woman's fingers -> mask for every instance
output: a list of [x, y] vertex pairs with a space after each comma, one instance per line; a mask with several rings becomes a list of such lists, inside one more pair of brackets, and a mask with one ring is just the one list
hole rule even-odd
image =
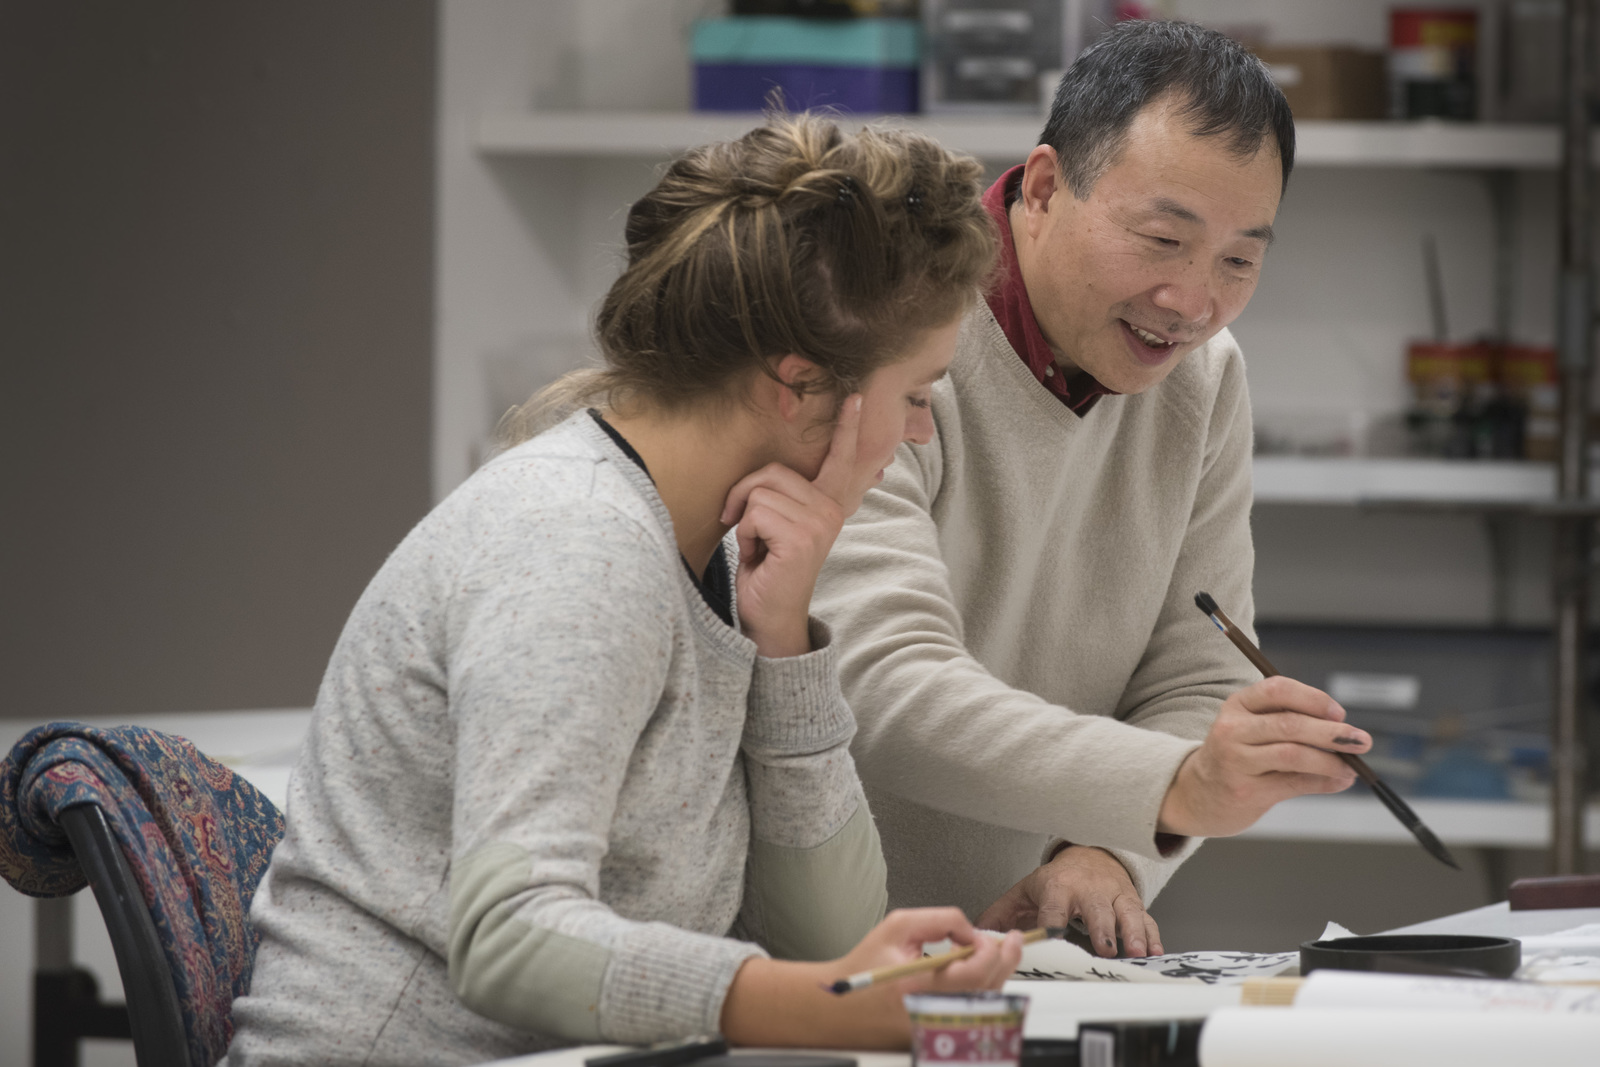
[[973, 954], [940, 970], [933, 984], [934, 989], [948, 992], [997, 989], [1014, 973], [1020, 962], [1023, 945], [1021, 932], [1011, 931], [1002, 939], [980, 934]]
[[778, 463], [770, 463], [742, 479], [729, 491], [720, 519], [724, 526], [733, 526], [739, 522], [753, 493], [760, 489], [765, 489], [788, 498], [823, 515], [836, 515], [838, 525], [842, 525], [843, 515], [839, 503], [790, 468]]
[[898, 941], [915, 949], [919, 956], [923, 944], [948, 938], [958, 945], [972, 944], [980, 935], [960, 909], [953, 907], [902, 908], [889, 913], [884, 922], [886, 927]]
[[839, 504], [844, 505], [854, 494], [855, 468], [863, 399], [860, 394], [854, 394], [844, 399], [833, 433], [830, 447], [817, 476], [811, 484]]
[[778, 493], [803, 500], [810, 496], [810, 484], [800, 475], [784, 465], [775, 462], [768, 464], [746, 476], [734, 485], [726, 498], [720, 519], [724, 526], [733, 526], [740, 520], [752, 493], [759, 488], [766, 488]]

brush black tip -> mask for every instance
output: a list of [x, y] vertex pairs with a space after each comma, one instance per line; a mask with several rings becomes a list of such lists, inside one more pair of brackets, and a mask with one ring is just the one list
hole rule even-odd
[[825, 987], [833, 994], [841, 995], [850, 992], [852, 988], [850, 981], [847, 979], [840, 979]]
[[1215, 601], [1208, 592], [1201, 592], [1195, 593], [1194, 602], [1201, 611], [1208, 615], [1214, 614], [1219, 610]]

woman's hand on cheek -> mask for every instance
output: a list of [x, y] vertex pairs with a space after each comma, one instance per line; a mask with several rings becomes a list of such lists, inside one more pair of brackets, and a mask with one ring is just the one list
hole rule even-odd
[[809, 480], [783, 464], [771, 463], [745, 477], [730, 490], [721, 518], [725, 525], [736, 525], [740, 559], [737, 581], [737, 602], [742, 630], [756, 643], [759, 654], [772, 659], [811, 652], [808, 625], [809, 604], [818, 573], [852, 506], [859, 498], [855, 460], [860, 418], [860, 397], [851, 397], [845, 401], [827, 454], [815, 480]]

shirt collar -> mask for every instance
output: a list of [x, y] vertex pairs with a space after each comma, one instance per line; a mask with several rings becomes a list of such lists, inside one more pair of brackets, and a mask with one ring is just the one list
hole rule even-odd
[[1022, 278], [1009, 219], [1009, 207], [1016, 199], [1024, 167], [1020, 164], [1005, 172], [983, 195], [983, 204], [997, 223], [1001, 236], [1001, 277], [987, 296], [987, 302], [1008, 341], [1037, 380], [1078, 416], [1086, 415], [1102, 395], [1118, 395], [1085, 371], [1068, 377], [1055, 364], [1055, 355], [1039, 328]]

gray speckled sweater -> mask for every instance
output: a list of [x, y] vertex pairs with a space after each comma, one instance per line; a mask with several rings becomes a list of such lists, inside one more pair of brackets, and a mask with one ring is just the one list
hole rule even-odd
[[847, 749], [855, 724], [840, 694], [826, 629], [813, 624], [813, 654], [768, 661], [705, 605], [681, 564], [669, 516], [651, 482], [583, 413], [489, 463], [421, 522], [394, 552], [359, 601], [333, 655], [288, 796], [288, 829], [251, 909], [262, 939], [250, 994], [236, 1002], [231, 1067], [273, 1063], [463, 1065], [578, 1041], [646, 1042], [717, 1030], [726, 989], [740, 965], [763, 948], [727, 936], [734, 926], [777, 955], [824, 959], [846, 951], [883, 913], [885, 898], [882, 852]]

